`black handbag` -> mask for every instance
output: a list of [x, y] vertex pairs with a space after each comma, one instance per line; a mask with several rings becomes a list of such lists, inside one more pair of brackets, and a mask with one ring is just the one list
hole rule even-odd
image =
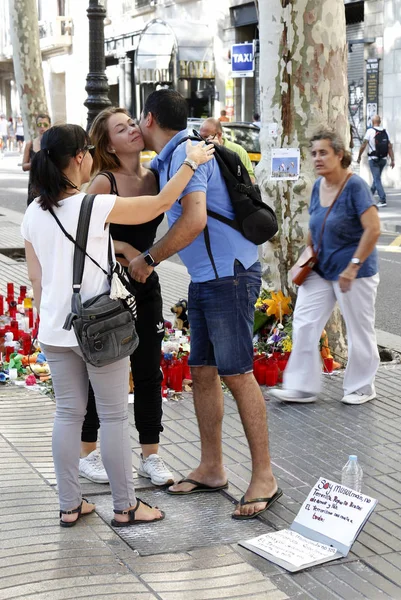
[[[52, 210], [51, 213], [64, 233], [75, 245], [73, 264], [73, 277], [71, 307], [71, 312], [67, 317], [63, 328], [70, 331], [73, 326], [84, 360], [93, 366], [100, 367], [111, 364], [123, 358], [131, 355], [138, 346], [139, 340], [135, 327], [136, 311], [136, 304], [134, 296], [129, 289], [129, 283], [124, 271], [119, 263], [114, 264], [111, 247], [111, 236], [109, 236], [108, 256], [109, 274], [86, 252], [89, 224], [95, 195], [85, 195], [81, 205], [76, 236], [76, 240], [66, 231]], [[111, 283], [113, 277], [118, 279], [125, 289], [125, 298], [112, 299], [109, 293], [100, 294], [82, 303], [80, 292], [86, 256], [106, 274]]]

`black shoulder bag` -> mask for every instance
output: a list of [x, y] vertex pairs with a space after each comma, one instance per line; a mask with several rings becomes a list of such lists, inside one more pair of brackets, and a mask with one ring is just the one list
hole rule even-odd
[[[73, 326], [76, 335], [77, 341], [86, 362], [97, 367], [108, 365], [132, 354], [138, 345], [139, 341], [135, 327], [136, 305], [134, 296], [126, 289], [128, 282], [124, 277], [125, 273], [119, 263], [114, 264], [111, 247], [111, 237], [109, 237], [108, 256], [110, 273], [106, 272], [86, 251], [89, 225], [95, 195], [85, 195], [81, 205], [76, 236], [76, 240], [66, 231], [52, 209], [51, 213], [66, 236], [75, 246], [73, 265], [73, 290], [71, 302], [71, 312], [67, 317], [63, 328], [70, 331]], [[122, 285], [124, 299], [120, 298], [112, 299], [109, 292], [98, 295], [82, 303], [80, 293], [86, 256], [106, 274], [109, 280], [118, 279], [117, 287]]]

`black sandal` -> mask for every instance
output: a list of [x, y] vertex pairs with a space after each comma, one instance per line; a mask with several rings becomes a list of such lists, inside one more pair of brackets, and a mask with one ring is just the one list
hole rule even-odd
[[112, 526], [117, 528], [121, 527], [125, 527], [138, 524], [150, 523], [163, 520], [165, 517], [165, 512], [161, 511], [162, 516], [160, 517], [148, 520], [138, 520], [135, 518], [135, 514], [141, 503], [149, 507], [149, 508], [153, 508], [152, 506], [138, 498], [135, 508], [127, 511], [121, 510], [114, 510], [114, 514], [126, 515], [130, 516], [128, 522], [122, 522], [112, 519], [111, 524]]
[[[75, 526], [81, 516], [86, 516], [87, 514], [91, 514], [95, 511], [91, 511], [90, 513], [82, 513], [82, 507], [83, 501], [87, 502], [89, 505], [89, 501], [87, 499], [83, 498], [81, 503], [80, 506], [75, 509], [68, 511], [66, 511], [60, 510], [59, 517], [60, 515], [60, 526], [62, 527], [69, 528]], [[61, 518], [63, 514], [78, 514], [78, 518], [71, 522], [63, 521]]]

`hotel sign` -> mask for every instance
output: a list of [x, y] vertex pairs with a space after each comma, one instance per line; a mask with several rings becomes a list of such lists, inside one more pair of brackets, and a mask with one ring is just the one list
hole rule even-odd
[[186, 60], [179, 60], [179, 78], [192, 79], [214, 79], [215, 75], [214, 65], [214, 61]]

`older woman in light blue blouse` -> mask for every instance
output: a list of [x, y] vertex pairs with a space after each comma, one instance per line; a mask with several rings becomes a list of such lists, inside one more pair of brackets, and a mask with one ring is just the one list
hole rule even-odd
[[362, 404], [376, 397], [374, 381], [379, 362], [375, 331], [375, 300], [379, 280], [377, 251], [375, 246], [380, 233], [380, 219], [368, 185], [357, 175], [349, 173], [351, 157], [337, 133], [324, 129], [311, 138], [311, 154], [318, 177], [312, 190], [308, 241], [316, 251], [327, 211], [342, 188], [341, 192], [326, 220], [316, 266], [299, 289], [294, 315], [293, 332], [293, 350], [284, 375], [283, 388], [269, 391], [271, 395], [283, 401], [303, 403], [315, 401], [321, 389], [321, 376], [322, 366], [318, 345], [321, 334], [337, 301], [346, 324], [348, 343], [348, 361], [344, 377], [344, 395], [341, 401], [347, 404]]

